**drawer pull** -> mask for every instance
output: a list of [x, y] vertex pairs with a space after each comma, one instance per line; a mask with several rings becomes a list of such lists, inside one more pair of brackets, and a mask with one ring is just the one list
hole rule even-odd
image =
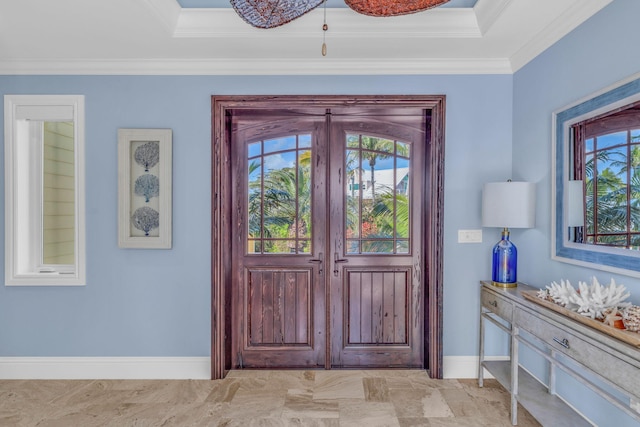
[[559, 338], [553, 337], [553, 341], [554, 341], [567, 349], [569, 349], [570, 348], [568, 340], [565, 338], [561, 340]]
[[488, 304], [496, 308], [497, 308], [497, 301], [494, 300], [494, 301], [489, 302]]

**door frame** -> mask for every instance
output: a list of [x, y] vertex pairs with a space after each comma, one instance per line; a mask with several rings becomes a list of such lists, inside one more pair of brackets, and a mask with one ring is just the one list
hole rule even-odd
[[230, 176], [224, 177], [231, 161], [231, 141], [229, 125], [232, 110], [251, 109], [282, 109], [370, 107], [419, 108], [429, 112], [431, 119], [427, 131], [429, 143], [425, 151], [427, 172], [422, 187], [429, 190], [423, 208], [425, 261], [422, 271], [426, 271], [423, 306], [424, 310], [424, 355], [430, 378], [443, 378], [442, 350], [443, 288], [443, 226], [444, 204], [444, 161], [445, 95], [388, 95], [376, 96], [370, 95], [356, 96], [322, 95], [240, 96], [212, 96], [212, 154], [211, 234], [211, 379], [223, 379], [231, 366], [231, 315], [230, 304], [232, 280], [231, 261], [231, 227], [223, 226], [231, 221], [231, 195]]

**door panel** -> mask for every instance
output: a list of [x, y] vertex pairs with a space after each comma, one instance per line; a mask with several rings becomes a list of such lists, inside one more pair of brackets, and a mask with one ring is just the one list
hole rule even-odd
[[374, 271], [370, 270], [358, 271], [347, 269], [345, 308], [345, 317], [349, 319], [345, 326], [345, 335], [347, 339], [347, 346], [372, 345], [385, 344], [408, 345], [407, 325], [410, 317], [407, 308], [410, 297], [408, 293], [409, 271]]
[[401, 124], [378, 118], [374, 120], [332, 117], [332, 148], [330, 156], [330, 190], [331, 198], [330, 237], [328, 243], [334, 252], [334, 263], [330, 281], [331, 366], [336, 367], [423, 367], [422, 256], [422, 190], [420, 185], [424, 171], [424, 122], [418, 115], [411, 123], [406, 116]]
[[244, 112], [233, 117], [232, 128], [232, 276], [232, 367], [237, 368], [424, 367], [423, 346], [423, 286], [421, 266], [423, 261], [423, 200], [425, 121], [422, 115], [395, 117], [393, 121], [380, 117], [334, 115], [324, 109], [315, 116], [306, 111], [301, 115], [291, 111]]
[[232, 292], [232, 363], [235, 368], [287, 368], [291, 367], [324, 368], [326, 359], [326, 321], [325, 306], [326, 290], [322, 256], [325, 237], [323, 214], [326, 192], [324, 150], [325, 132], [324, 117], [293, 118], [284, 111], [280, 116], [271, 112], [267, 119], [259, 112], [245, 111], [234, 119], [232, 136], [233, 152], [232, 161], [233, 203], [232, 222], [234, 226], [232, 244], [233, 287]]
[[299, 270], [267, 269], [248, 269], [247, 288], [244, 293], [247, 297], [245, 312], [249, 314], [248, 333], [248, 343], [250, 348], [279, 346], [286, 347], [312, 347], [312, 336], [310, 328], [313, 324], [310, 304], [313, 299], [311, 284], [311, 269]]

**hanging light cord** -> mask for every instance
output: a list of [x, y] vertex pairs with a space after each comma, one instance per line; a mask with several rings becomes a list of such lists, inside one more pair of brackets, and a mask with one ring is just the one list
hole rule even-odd
[[322, 52], [322, 56], [326, 56], [327, 51], [326, 42], [326, 33], [328, 29], [328, 26], [326, 22], [326, 6], [327, 0], [324, 0], [324, 20], [322, 28], [323, 30], [323, 35]]

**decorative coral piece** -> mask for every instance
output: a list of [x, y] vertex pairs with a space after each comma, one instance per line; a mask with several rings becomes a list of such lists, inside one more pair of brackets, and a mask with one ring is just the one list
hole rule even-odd
[[609, 286], [603, 286], [598, 282], [597, 278], [593, 277], [591, 286], [587, 285], [586, 282], [579, 282], [579, 291], [575, 294], [571, 296], [570, 300], [573, 304], [578, 305], [577, 312], [593, 319], [603, 320], [608, 309], [620, 309], [628, 307], [631, 304], [622, 302], [630, 296], [624, 285], [617, 285], [612, 277]]
[[548, 290], [548, 295], [552, 300], [552, 301], [569, 309], [575, 309], [574, 305], [572, 302], [576, 294], [576, 290], [573, 288], [568, 280], [567, 281], [561, 280], [560, 284], [554, 281], [549, 285], [545, 288]]
[[591, 286], [584, 282], [579, 282], [577, 291], [571, 285], [569, 281], [561, 280], [561, 283], [553, 282], [546, 288], [546, 294], [538, 294], [539, 297], [550, 300], [571, 310], [593, 319], [604, 320], [606, 316], [614, 312], [620, 311], [630, 306], [630, 303], [624, 302], [630, 295], [625, 286], [616, 284], [612, 277], [610, 284], [606, 286], [601, 285], [595, 277], [593, 277]]

